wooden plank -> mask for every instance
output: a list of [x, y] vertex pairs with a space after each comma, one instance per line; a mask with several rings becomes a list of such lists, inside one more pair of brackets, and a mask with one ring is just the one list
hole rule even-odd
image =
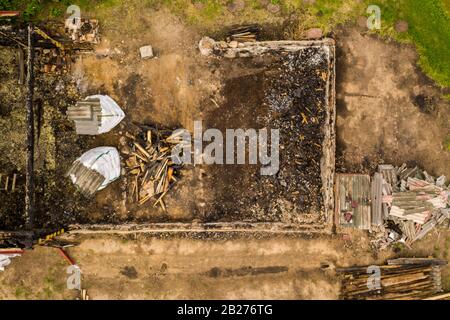
[[35, 193], [34, 159], [35, 147], [35, 132], [34, 109], [33, 105], [34, 95], [34, 57], [35, 53], [34, 46], [34, 26], [30, 23], [28, 27], [27, 65], [27, 74], [26, 83], [27, 87], [26, 102], [27, 128], [27, 150], [26, 171], [25, 194], [26, 227], [29, 231], [34, 229]]
[[76, 106], [72, 106], [68, 107], [66, 114], [70, 120], [93, 120], [93, 111], [91, 105], [81, 106], [77, 104]]
[[450, 299], [450, 292], [446, 292], [448, 293], [445, 293], [433, 296], [428, 297], [423, 299], [424, 300], [445, 300]]
[[12, 186], [11, 191], [14, 192], [16, 188], [16, 184], [17, 174], [14, 173], [13, 176]]

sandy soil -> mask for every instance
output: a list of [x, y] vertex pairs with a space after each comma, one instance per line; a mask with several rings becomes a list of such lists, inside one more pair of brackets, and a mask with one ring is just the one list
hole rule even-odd
[[[98, 91], [103, 92], [118, 100], [131, 121], [160, 123], [168, 127], [182, 127], [189, 130], [193, 130], [193, 121], [202, 115], [202, 101], [220, 91], [220, 83], [218, 75], [211, 73], [206, 59], [202, 59], [197, 49], [197, 44], [201, 36], [193, 29], [189, 28], [178, 19], [165, 10], [157, 11], [147, 10], [139, 13], [139, 18], [137, 22], [134, 16], [128, 15], [120, 19], [112, 17], [102, 31], [102, 43], [97, 47], [95, 55], [85, 57], [79, 60], [76, 66], [81, 88], [87, 91]], [[153, 46], [156, 58], [143, 61], [139, 56], [139, 47], [149, 44]], [[135, 32], [140, 37], [129, 37], [130, 32]], [[128, 28], [118, 28], [124, 25]]]

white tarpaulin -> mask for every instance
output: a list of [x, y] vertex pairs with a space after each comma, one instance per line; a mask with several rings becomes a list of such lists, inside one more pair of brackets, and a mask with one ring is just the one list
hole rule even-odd
[[[120, 177], [121, 171], [120, 157], [118, 151], [115, 147], [98, 147], [90, 150], [86, 152], [80, 157], [76, 160], [82, 163], [86, 167], [96, 171], [106, 178], [106, 179], [103, 183], [97, 190], [100, 190], [104, 188], [111, 182], [115, 180]], [[70, 176], [73, 182], [76, 183], [77, 177], [72, 174]]]
[[99, 134], [108, 132], [116, 126], [126, 116], [122, 110], [119, 106], [113, 99], [106, 95], [93, 95], [86, 97], [86, 100], [93, 99], [100, 99], [101, 111], [102, 114], [101, 119], [101, 124], [98, 130]]
[[11, 262], [11, 258], [17, 257], [21, 255], [19, 254], [0, 254], [0, 271], [4, 271], [6, 266], [8, 266]]

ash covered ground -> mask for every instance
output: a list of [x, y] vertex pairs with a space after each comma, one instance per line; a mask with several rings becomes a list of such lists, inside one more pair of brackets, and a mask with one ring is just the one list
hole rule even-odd
[[[119, 129], [105, 135], [92, 137], [75, 135], [73, 124], [64, 116], [68, 106], [83, 98], [75, 80], [68, 74], [45, 74], [38, 72], [35, 98], [38, 137], [36, 149], [36, 228], [54, 228], [76, 223], [101, 223], [201, 221], [205, 222], [226, 221], [303, 222], [309, 218], [315, 223], [323, 210], [322, 185], [320, 163], [326, 113], [326, 83], [329, 65], [326, 53], [323, 49], [310, 48], [294, 54], [278, 53], [252, 58], [216, 60], [210, 63], [209, 72], [221, 74], [221, 98], [215, 98], [219, 103], [212, 103], [208, 96], [202, 104], [204, 128], [231, 129], [280, 129], [280, 169], [275, 176], [260, 176], [260, 165], [204, 165], [193, 167], [187, 166], [180, 181], [169, 195], [166, 213], [153, 206], [153, 202], [141, 207], [122, 206], [122, 181], [117, 181], [91, 199], [83, 197], [64, 175], [74, 160], [90, 148], [102, 145], [117, 146], [121, 134], [130, 129], [130, 121], [126, 119]], [[5, 123], [16, 123], [14, 128], [5, 126], [1, 162], [7, 172], [18, 172], [24, 181], [25, 133], [24, 90], [7, 89], [16, 87], [17, 75], [15, 50], [2, 49], [2, 73], [3, 77], [1, 94], [2, 108], [1, 120]], [[15, 229], [23, 227], [23, 188], [13, 195], [1, 194], [5, 205], [0, 210], [0, 229]], [[128, 97], [126, 92], [118, 95], [119, 102]], [[98, 93], [93, 89], [86, 94]]]
[[[81, 195], [64, 175], [73, 160], [91, 145], [89, 138], [75, 135], [72, 123], [66, 119], [65, 112], [68, 106], [74, 103], [80, 98], [76, 85], [70, 78], [67, 73], [43, 73], [42, 70], [50, 52], [45, 57], [42, 50], [37, 50], [36, 55], [35, 71], [36, 81], [34, 98], [35, 124], [35, 228], [56, 228], [82, 219], [89, 201]], [[18, 61], [17, 50], [9, 48], [0, 48], [0, 77], [1, 81], [0, 92], [0, 136], [0, 165], [2, 169], [2, 174], [7, 175], [17, 174], [17, 188], [14, 192], [0, 191], [0, 199], [3, 204], [0, 208], [0, 230], [17, 230], [23, 228], [25, 221], [24, 211], [26, 152], [26, 120], [25, 97], [26, 89], [25, 85], [18, 85]]]
[[232, 72], [223, 89], [225, 104], [211, 113], [206, 122], [209, 127], [220, 128], [223, 132], [227, 128], [280, 129], [280, 168], [277, 174], [272, 176], [260, 176], [260, 165], [213, 165], [205, 168], [206, 180], [214, 200], [206, 206], [205, 221], [263, 221], [302, 222], [313, 216], [317, 217], [323, 210], [322, 183], [320, 162], [323, 155], [322, 144], [324, 137], [324, 127], [327, 111], [327, 78], [330, 71], [327, 53], [323, 48], [308, 48], [296, 53], [278, 53], [252, 58], [243, 58], [225, 62], [222, 68], [232, 70], [249, 71], [244, 76], [235, 76]]

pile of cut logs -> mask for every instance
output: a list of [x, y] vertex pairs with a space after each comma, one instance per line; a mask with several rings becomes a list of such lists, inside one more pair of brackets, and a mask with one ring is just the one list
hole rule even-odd
[[124, 165], [128, 174], [129, 188], [128, 193], [132, 202], [142, 205], [151, 199], [155, 198], [154, 206], [159, 204], [164, 211], [166, 208], [163, 198], [177, 180], [177, 176], [181, 167], [174, 162], [172, 158], [172, 150], [180, 141], [180, 136], [167, 130], [160, 130], [149, 126], [145, 126], [145, 130], [135, 135], [127, 132], [121, 137], [120, 142], [119, 149], [125, 161]]
[[441, 266], [447, 264], [445, 260], [422, 258], [400, 258], [387, 261], [388, 265], [342, 268], [335, 269], [342, 276], [341, 291], [341, 299], [353, 299], [362, 300], [385, 299], [408, 300], [422, 299], [429, 298], [442, 291], [441, 280]]

